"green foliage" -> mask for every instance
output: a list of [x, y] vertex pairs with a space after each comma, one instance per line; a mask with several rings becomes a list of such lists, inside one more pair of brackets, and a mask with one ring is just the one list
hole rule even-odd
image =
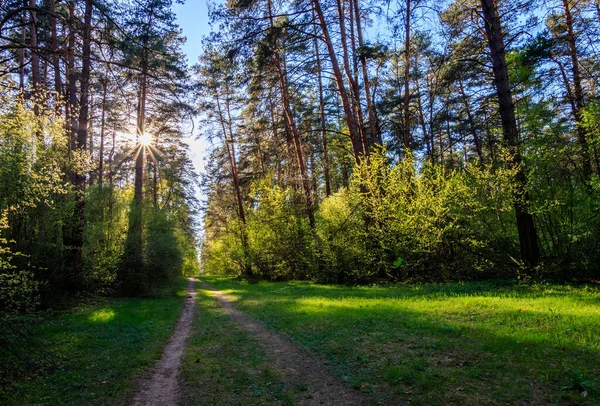
[[84, 237], [84, 252], [86, 285], [90, 291], [110, 292], [116, 281], [116, 274], [124, 251], [127, 223], [127, 208], [125, 202], [127, 197], [125, 193], [116, 189], [104, 186], [91, 188], [86, 196], [86, 215], [87, 219]]
[[343, 282], [347, 280], [356, 280], [368, 278], [373, 272], [369, 262], [372, 258], [368, 255], [366, 241], [368, 235], [360, 212], [361, 202], [360, 198], [346, 189], [342, 189], [322, 201], [317, 214], [317, 227], [319, 240], [323, 243], [321, 253], [324, 265], [323, 274], [320, 279], [335, 282]]
[[227, 231], [205, 239], [202, 248], [202, 267], [203, 271], [213, 274], [226, 275], [239, 275], [243, 273], [245, 257], [240, 234], [243, 225], [236, 221], [229, 221]]
[[[253, 210], [248, 210], [245, 225], [239, 221], [229, 221], [226, 228], [213, 235], [209, 235], [205, 240], [202, 252], [202, 264], [206, 272], [217, 274], [242, 275], [248, 266], [254, 276], [274, 280], [288, 280], [294, 278], [310, 278], [315, 276], [316, 257], [313, 236], [305, 214], [299, 208], [302, 204], [301, 197], [297, 191], [281, 188], [268, 179], [263, 179], [253, 184], [252, 193], [255, 206]], [[243, 246], [245, 237], [247, 246]]]
[[146, 266], [144, 278], [146, 278], [150, 292], [157, 292], [163, 287], [172, 285], [175, 280], [183, 273], [183, 254], [181, 248], [180, 242], [176, 236], [174, 220], [168, 217], [168, 214], [164, 211], [153, 210], [149, 215], [147, 222], [145, 257]]
[[[353, 281], [366, 281], [378, 278], [403, 280], [409, 278], [443, 280], [491, 276], [490, 272], [507, 254], [499, 248], [506, 248], [504, 228], [508, 227], [514, 236], [511, 213], [510, 178], [506, 173], [479, 166], [468, 166], [465, 170], [448, 172], [439, 166], [427, 166], [417, 171], [417, 163], [409, 156], [394, 165], [388, 163], [386, 152], [371, 154], [369, 160], [355, 168], [351, 191], [334, 195], [323, 202], [320, 212], [325, 222], [323, 240], [336, 254], [337, 264], [351, 264], [352, 268], [343, 267], [339, 270]], [[490, 218], [502, 219], [503, 215], [509, 218], [508, 225], [501, 222], [490, 222]]]
[[[511, 194], [511, 173], [505, 170], [472, 165], [461, 171], [447, 171], [439, 166], [426, 166], [417, 171], [417, 162], [410, 156], [392, 165], [383, 149], [355, 167], [349, 188], [344, 188], [322, 200], [316, 212], [316, 228], [312, 232], [293, 189], [284, 189], [265, 179], [255, 182], [252, 190], [254, 205], [247, 210], [248, 257], [257, 276], [272, 280], [296, 278], [343, 283], [366, 283], [378, 280], [448, 280], [514, 276], [506, 266], [518, 255]], [[245, 253], [242, 242], [241, 225], [230, 220], [218, 236], [207, 235], [203, 251], [203, 264], [207, 272], [217, 274], [241, 274]]]
[[[143, 211], [132, 205], [129, 214], [129, 223], [123, 250], [116, 265], [116, 278], [120, 292], [126, 295], [141, 296], [162, 294], [165, 289], [169, 289], [178, 276], [185, 275], [198, 275], [198, 267], [194, 239], [177, 222], [173, 215], [166, 210], [150, 209]], [[137, 229], [134, 222], [141, 222], [141, 218], [145, 219]], [[138, 229], [141, 235], [136, 235]]]
[[248, 214], [246, 231], [248, 236], [249, 255], [254, 273], [268, 279], [275, 280], [285, 280], [293, 278], [306, 278], [311, 276], [314, 269], [314, 250], [312, 237], [307, 217], [300, 208], [302, 204], [299, 191], [295, 191], [290, 188], [282, 188], [273, 183], [270, 179], [265, 178], [255, 183], [252, 192], [255, 203], [255, 209]]
[[56, 277], [47, 271], [48, 259], [60, 259], [64, 248], [60, 239], [60, 228], [69, 210], [64, 198], [69, 190], [65, 180], [65, 155], [67, 141], [62, 129], [63, 121], [52, 112], [38, 105], [40, 113], [36, 117], [32, 107], [19, 98], [10, 100], [3, 98], [0, 113], [0, 314], [32, 310], [39, 302], [39, 282], [50, 282]]

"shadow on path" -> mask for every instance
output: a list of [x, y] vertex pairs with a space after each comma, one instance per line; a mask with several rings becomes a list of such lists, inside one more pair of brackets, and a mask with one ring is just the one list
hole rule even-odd
[[178, 379], [181, 363], [181, 359], [185, 349], [185, 343], [190, 333], [193, 321], [196, 302], [196, 293], [195, 286], [196, 280], [193, 278], [188, 278], [185, 303], [173, 334], [165, 347], [161, 358], [145, 377], [140, 378], [138, 385], [138, 391], [133, 400], [132, 406], [171, 406], [177, 404], [179, 398], [178, 383]]

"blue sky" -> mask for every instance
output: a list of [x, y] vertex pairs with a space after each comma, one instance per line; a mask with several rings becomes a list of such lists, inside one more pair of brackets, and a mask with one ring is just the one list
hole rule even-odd
[[186, 0], [184, 4], [174, 4], [173, 7], [177, 17], [177, 23], [183, 30], [183, 34], [187, 37], [187, 42], [184, 47], [184, 51], [187, 55], [189, 64], [196, 63], [201, 50], [200, 45], [202, 36], [209, 33], [210, 28], [206, 0]]

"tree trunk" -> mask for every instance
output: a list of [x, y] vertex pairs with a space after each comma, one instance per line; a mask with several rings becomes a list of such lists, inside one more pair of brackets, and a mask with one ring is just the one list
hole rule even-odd
[[584, 100], [578, 56], [573, 26], [573, 20], [569, 3], [569, 0], [563, 0], [563, 5], [567, 30], [567, 37], [572, 65], [574, 106], [573, 112], [578, 141], [580, 145], [582, 158], [583, 176], [586, 182], [591, 181], [592, 169], [591, 160], [586, 131], [582, 124], [582, 111], [584, 107]]
[[134, 191], [134, 204], [141, 208], [143, 200], [143, 183], [145, 159], [145, 147], [139, 141], [143, 137], [145, 129], [146, 94], [147, 92], [147, 66], [145, 44], [142, 59], [142, 70], [140, 78], [140, 88], [138, 98], [137, 127], [137, 136], [138, 140], [135, 164]]
[[[225, 83], [225, 111], [224, 113], [218, 91], [215, 91], [214, 95], [217, 106], [217, 111], [219, 115], [219, 119], [223, 133], [223, 140], [225, 144], [231, 171], [239, 218], [242, 223], [241, 235], [241, 239], [244, 256], [244, 273], [248, 275], [252, 275], [252, 270], [249, 257], [249, 249], [246, 228], [246, 220], [240, 185], [239, 178], [239, 172], [235, 152], [235, 141], [232, 127], [232, 123], [230, 107], [230, 93], [229, 85]], [[227, 117], [224, 116], [226, 112]]]
[[112, 190], [114, 186], [113, 173], [113, 167], [115, 151], [116, 141], [116, 123], [113, 128], [112, 137], [111, 150], [110, 150], [108, 159], [109, 165], [109, 171], [108, 175], [109, 187]]
[[[381, 145], [383, 144], [381, 135], [378, 129], [377, 116], [374, 103], [373, 103], [368, 73], [368, 69], [365, 55], [361, 54], [359, 57], [362, 69], [363, 83], [367, 105], [367, 109], [369, 120], [369, 126], [372, 143], [376, 145]], [[353, 0], [354, 4], [354, 8], [358, 43], [361, 50], [364, 45], [359, 4], [359, 0]]]
[[60, 70], [60, 58], [58, 52], [57, 29], [56, 9], [55, 4], [55, 0], [48, 0], [48, 7], [50, 16], [51, 34], [51, 47], [52, 61], [54, 77], [54, 89], [58, 97], [62, 97], [62, 80]]
[[37, 17], [35, 9], [37, 8], [35, 0], [29, 0], [30, 16], [30, 42], [31, 58], [32, 80], [32, 88], [34, 91], [34, 95], [37, 90], [37, 88], [41, 83], [39, 60], [38, 50], [37, 31]]
[[521, 157], [519, 138], [505, 55], [505, 47], [500, 20], [494, 0], [481, 0], [482, 7], [488, 44], [490, 51], [494, 77], [494, 83], [498, 99], [504, 141], [509, 150], [508, 165], [511, 170], [515, 171], [515, 182], [513, 194], [516, 219], [522, 259], [528, 267], [535, 267], [539, 261], [539, 250], [537, 233], [533, 217], [529, 210], [529, 195], [526, 188], [527, 180]]
[[[283, 65], [286, 61], [283, 61], [279, 52], [277, 49], [273, 49], [273, 57], [275, 66], [279, 80], [280, 91], [282, 104], [287, 124], [292, 136], [295, 149], [298, 166], [300, 173], [302, 186], [304, 193], [306, 211], [311, 229], [315, 228], [314, 206], [304, 151], [301, 138], [291, 108], [291, 102], [288, 89], [287, 78], [287, 73]], [[271, 3], [269, 0], [269, 16], [272, 30], [274, 27], [273, 15], [271, 7]]]
[[[68, 99], [69, 101], [66, 109], [67, 119], [70, 124], [70, 147], [73, 152], [76, 149], [78, 132], [78, 122], [77, 115], [74, 113], [78, 110], [77, 89], [77, 74], [75, 70], [75, 34], [76, 30], [75, 23], [75, 13], [74, 9], [75, 5], [75, 1], [71, 0], [68, 5], [69, 13], [69, 36], [68, 40], [69, 44], [69, 51], [67, 61], [68, 89], [69, 96]], [[75, 184], [75, 178], [71, 179]]]
[[[343, 5], [342, 0], [336, 0], [339, 18], [340, 34], [340, 40], [342, 47], [343, 66], [349, 86], [349, 93], [353, 116], [358, 130], [359, 140], [364, 155], [368, 155], [368, 151], [366, 137], [364, 131], [364, 123], [360, 100], [360, 92], [357, 80], [357, 70], [351, 68], [349, 60], [350, 52], [348, 49], [348, 43], [346, 31], [345, 18], [346, 18]], [[350, 20], [351, 26], [353, 25], [352, 8], [352, 4], [350, 0]], [[354, 55], [353, 34], [351, 29], [351, 37], [352, 55]], [[356, 68], [356, 62], [355, 60], [352, 67]]]
[[355, 161], [360, 162], [365, 155], [366, 152], [363, 147], [361, 133], [359, 125], [353, 111], [353, 107], [345, 85], [343, 77], [338, 61], [335, 49], [329, 33], [328, 24], [324, 16], [319, 0], [312, 0], [319, 22], [323, 36], [323, 39], [326, 45], [330, 59], [335, 81], [337, 86], [347, 124], [350, 137], [352, 144]]
[[406, 152], [410, 151], [412, 140], [410, 129], [410, 90], [409, 86], [410, 74], [410, 29], [411, 7], [411, 0], [406, 0], [405, 29], [405, 40], [404, 55], [405, 59], [404, 72], [404, 89], [403, 112], [404, 119], [403, 122], [403, 146]]
[[[76, 151], [81, 154], [85, 153], [87, 146], [89, 111], [89, 94], [91, 41], [92, 0], [86, 0], [84, 16], [84, 23], [82, 53], [82, 69], [80, 85], [80, 106], [77, 130], [77, 138], [75, 146]], [[83, 260], [82, 256], [83, 242], [83, 235], [85, 223], [85, 217], [84, 212], [85, 200], [84, 196], [86, 175], [78, 171], [75, 174], [75, 197], [76, 201], [75, 208], [76, 226], [73, 234], [74, 264], [74, 287], [77, 288], [81, 287], [83, 280]]]
[[[316, 23], [313, 23], [314, 43], [316, 59], [318, 80], [320, 124], [323, 152], [323, 168], [325, 183], [325, 191], [327, 197], [331, 195], [331, 188], [330, 173], [328, 151], [328, 147], [325, 112], [325, 103], [323, 91], [322, 74], [321, 60], [318, 43]], [[313, 10], [313, 21], [315, 20]]]
[[[30, 14], [30, 40], [31, 62], [32, 86], [32, 93], [34, 104], [34, 114], [39, 117], [40, 113], [39, 105], [42, 101], [38, 99], [41, 97], [40, 90], [41, 81], [37, 37], [37, 20], [35, 8], [37, 7], [35, 0], [29, 0]], [[41, 131], [38, 135], [39, 140], [42, 136]]]
[[100, 136], [99, 156], [98, 169], [98, 183], [101, 190], [103, 186], [104, 168], [104, 154], [105, 138], [106, 116], [106, 106], [107, 94], [108, 80], [105, 76], [102, 79], [103, 92], [102, 95], [102, 106]]
[[25, 10], [22, 14], [21, 39], [21, 46], [19, 50], [19, 87], [23, 92], [25, 85], [25, 50], [26, 32], [26, 28], [27, 14]]
[[225, 107], [229, 118], [226, 119], [222, 108], [218, 92], [215, 92], [215, 98], [223, 133], [223, 139], [225, 144], [230, 166], [237, 206], [238, 206], [238, 215], [241, 222], [245, 225], [246, 223], [245, 213], [239, 181], [239, 174], [235, 152], [235, 142], [231, 125], [231, 120], [229, 102], [229, 96], [227, 92], [225, 99]]

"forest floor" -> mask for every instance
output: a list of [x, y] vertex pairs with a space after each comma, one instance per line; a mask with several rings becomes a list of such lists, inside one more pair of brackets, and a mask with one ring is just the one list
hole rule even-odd
[[[221, 277], [204, 277], [227, 300], [219, 306], [209, 290], [201, 290], [199, 296], [201, 309], [183, 363], [182, 383], [186, 393], [183, 404], [198, 404], [198, 399], [211, 399], [205, 404], [297, 404], [303, 393], [312, 391], [304, 381], [291, 388], [272, 348], [280, 338], [266, 345], [269, 336], [280, 337], [299, 354], [305, 354], [310, 364], [322, 366], [355, 395], [358, 402], [389, 405], [598, 405], [600, 397], [600, 290], [595, 286], [523, 285], [503, 283], [424, 284], [393, 287], [345, 287], [297, 282], [252, 284]], [[303, 365], [293, 356], [282, 361], [289, 367], [303, 369]], [[246, 320], [259, 326], [260, 334]]]
[[14, 321], [14, 331], [7, 331], [3, 325], [0, 334], [0, 405], [115, 405], [127, 403], [134, 396], [136, 379], [160, 358], [167, 341], [172, 334], [180, 313], [186, 292], [186, 282], [183, 277], [172, 293], [167, 291], [163, 297], [149, 298], [106, 298], [98, 297], [86, 300], [67, 310], [54, 311], [20, 317]]
[[221, 277], [206, 277], [200, 287], [188, 280], [187, 292], [182, 284], [178, 296], [153, 299], [106, 299], [34, 321], [29, 332], [53, 357], [52, 363], [33, 372], [12, 376], [12, 383], [0, 385], [0, 404], [80, 405], [107, 405], [127, 403], [137, 405], [334, 405], [597, 405], [600, 401], [600, 293], [597, 287], [484, 283], [410, 285], [395, 287], [346, 287], [296, 282], [251, 284]]

